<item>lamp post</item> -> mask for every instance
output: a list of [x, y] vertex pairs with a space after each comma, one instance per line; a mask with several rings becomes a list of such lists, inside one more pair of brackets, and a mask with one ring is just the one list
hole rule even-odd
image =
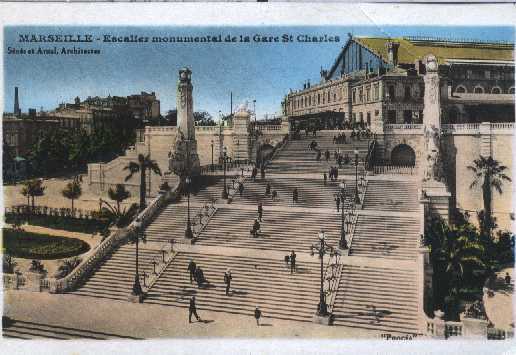
[[185, 238], [189, 239], [193, 239], [193, 234], [191, 226], [190, 213], [190, 186], [191, 180], [190, 176], [187, 176], [185, 182], [186, 182], [187, 196], [187, 224], [185, 230]]
[[321, 230], [318, 235], [319, 241], [311, 246], [311, 255], [313, 256], [316, 251], [319, 255], [320, 261], [320, 300], [317, 309], [317, 316], [328, 316], [327, 304], [324, 289], [324, 267], [323, 258], [325, 254], [329, 252], [333, 254], [335, 252], [333, 247], [327, 244], [325, 240], [325, 233]]
[[224, 187], [222, 193], [222, 197], [223, 199], [227, 199], [228, 198], [228, 194], [226, 182], [226, 170], [227, 152], [227, 147], [224, 147], [223, 150], [223, 165]]
[[255, 122], [255, 131], [257, 128], [257, 124], [256, 109], [256, 99], [254, 99], [253, 102], [253, 111]]
[[211, 143], [211, 171], [214, 171], [214, 142], [212, 138]]
[[141, 298], [141, 297], [143, 293], [140, 282], [139, 277], [139, 234], [142, 227], [142, 223], [140, 219], [138, 218], [137, 218], [134, 223], [136, 238], [136, 243], [135, 266], [135, 278], [132, 291], [132, 295]]
[[348, 249], [348, 246], [346, 238], [345, 223], [345, 215], [344, 211], [345, 205], [345, 184], [346, 183], [342, 182], [339, 184], [340, 190], [340, 196], [337, 198], [340, 198], [342, 207], [341, 208], [341, 234], [339, 243], [339, 247], [344, 250]]
[[358, 159], [359, 151], [356, 149], [354, 149], [355, 159], [355, 196], [354, 201], [355, 199], [355, 204], [360, 204], [360, 200], [358, 192]]

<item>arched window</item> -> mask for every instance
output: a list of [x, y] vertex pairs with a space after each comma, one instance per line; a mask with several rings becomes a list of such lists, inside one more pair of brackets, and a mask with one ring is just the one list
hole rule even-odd
[[465, 87], [461, 85], [460, 85], [456, 87], [455, 92], [458, 93], [467, 93], [467, 91]]
[[474, 89], [474, 93], [477, 94], [483, 94], [484, 92], [484, 91], [483, 87], [479, 86], [476, 86]]
[[491, 91], [492, 94], [501, 94], [501, 88], [499, 87], [493, 87]]
[[510, 89], [509, 87], [508, 93], [511, 94], [515, 94], [515, 87], [511, 87]]
[[320, 104], [320, 100], [321, 102], [320, 98], [320, 94], [319, 92], [317, 96], [318, 100], [317, 98], [317, 104]]
[[330, 101], [330, 92], [329, 91], [327, 92], [328, 104]]

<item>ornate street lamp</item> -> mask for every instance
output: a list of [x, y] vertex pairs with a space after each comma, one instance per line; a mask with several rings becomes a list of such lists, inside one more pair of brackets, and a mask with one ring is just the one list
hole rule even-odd
[[135, 258], [136, 256], [135, 265], [135, 278], [132, 291], [132, 295], [135, 296], [141, 297], [143, 293], [140, 282], [139, 277], [139, 234], [141, 230], [142, 226], [142, 222], [138, 217], [134, 222], [135, 231], [136, 237], [136, 253]]
[[222, 193], [222, 197], [223, 199], [227, 199], [228, 198], [228, 194], [226, 182], [226, 170], [227, 152], [227, 147], [224, 147], [223, 150], [223, 161], [224, 183], [224, 187]]
[[211, 140], [211, 171], [214, 171], [214, 142], [215, 141]]
[[324, 289], [324, 265], [323, 261], [324, 255], [328, 253], [335, 254], [335, 249], [326, 243], [325, 238], [325, 233], [321, 230], [318, 235], [319, 237], [319, 242], [312, 245], [311, 248], [311, 255], [313, 256], [316, 251], [319, 255], [320, 261], [320, 300], [317, 309], [317, 316], [328, 316], [327, 304]]
[[191, 226], [190, 213], [190, 186], [191, 180], [190, 176], [187, 176], [185, 182], [186, 182], [187, 196], [187, 224], [185, 230], [185, 238], [189, 239], [193, 239], [193, 234]]
[[355, 204], [360, 204], [360, 200], [358, 192], [358, 159], [359, 151], [356, 149], [354, 149], [355, 159], [355, 196], [354, 201], [355, 199]]
[[339, 184], [340, 190], [340, 196], [337, 198], [340, 198], [342, 207], [341, 208], [341, 233], [340, 237], [339, 246], [340, 248], [345, 250], [348, 249], [348, 246], [346, 238], [345, 225], [345, 215], [344, 211], [345, 207], [345, 184], [343, 181]]

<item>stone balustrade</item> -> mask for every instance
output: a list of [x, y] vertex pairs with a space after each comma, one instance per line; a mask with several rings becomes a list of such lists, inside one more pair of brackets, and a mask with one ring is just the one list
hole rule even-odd
[[[59, 279], [49, 279], [48, 284], [49, 291], [52, 293], [62, 293], [74, 289], [80, 280], [88, 276], [94, 269], [106, 256], [110, 254], [122, 243], [135, 233], [135, 220], [127, 227], [116, 231], [99, 244], [70, 274], [63, 278]], [[179, 185], [179, 183], [173, 190], [158, 194], [158, 196], [137, 216], [141, 221], [143, 228], [149, 224], [155, 216], [167, 202], [170, 199], [175, 195]]]

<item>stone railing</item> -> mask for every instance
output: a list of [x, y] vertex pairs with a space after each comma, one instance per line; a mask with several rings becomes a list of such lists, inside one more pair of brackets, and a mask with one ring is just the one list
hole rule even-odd
[[458, 133], [475, 134], [479, 133], [480, 124], [478, 123], [465, 123], [463, 124], [445, 124], [441, 125], [441, 129], [443, 133], [449, 133], [447, 134], [454, 133]]
[[339, 284], [343, 266], [340, 260], [340, 255], [337, 254], [329, 258], [326, 265], [324, 279], [326, 281], [323, 285], [326, 299], [327, 306], [327, 310], [330, 314], [332, 313], [335, 300]]
[[[69, 291], [74, 289], [80, 281], [89, 276], [92, 271], [104, 258], [110, 254], [122, 243], [126, 241], [129, 237], [135, 233], [135, 220], [127, 227], [116, 231], [99, 244], [69, 275], [60, 279], [49, 279], [49, 291], [52, 293], [60, 293]], [[155, 216], [166, 203], [170, 199], [174, 196], [179, 186], [179, 183], [173, 190], [158, 194], [158, 196], [137, 216], [141, 221], [143, 229], [149, 224]]]
[[172, 133], [176, 131], [178, 127], [174, 126], [146, 126], [145, 129], [145, 134], [148, 134], [153, 133], [151, 134], [160, 133]]
[[2, 276], [3, 276], [3, 286], [4, 290], [11, 289], [18, 289], [25, 284], [25, 278], [23, 275], [19, 274], [8, 274], [4, 273]]
[[426, 335], [434, 338], [438, 338], [445, 339], [451, 336], [463, 336], [463, 326], [462, 322], [446, 321], [440, 318], [426, 318]]
[[487, 327], [487, 339], [492, 340], [503, 340], [510, 339], [514, 337], [514, 331], [512, 330], [505, 330]]
[[256, 126], [259, 131], [281, 131], [283, 126], [281, 125], [258, 125]]
[[423, 125], [421, 124], [386, 124], [382, 127], [384, 127], [384, 132], [386, 133], [407, 134], [422, 134], [423, 130]]
[[407, 166], [385, 165], [378, 165], [374, 164], [373, 170], [374, 174], [397, 175], [415, 175], [417, 172], [417, 168], [414, 166]]

